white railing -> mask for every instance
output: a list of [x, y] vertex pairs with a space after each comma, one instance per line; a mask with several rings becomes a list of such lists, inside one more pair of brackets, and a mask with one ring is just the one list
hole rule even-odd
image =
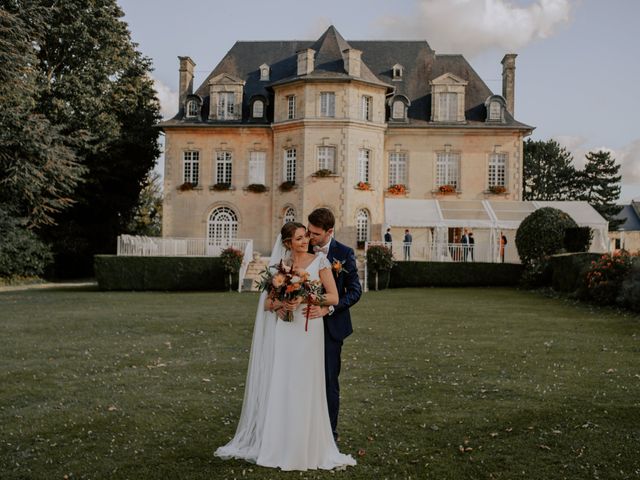
[[247, 239], [212, 240], [204, 238], [182, 238], [152, 237], [128, 235], [120, 235], [117, 239], [117, 256], [136, 256], [191, 257], [220, 256], [223, 250], [229, 247], [235, 248], [243, 252], [243, 260], [239, 274], [239, 280], [238, 291], [240, 291], [248, 266], [252, 259], [253, 253], [253, 240]]

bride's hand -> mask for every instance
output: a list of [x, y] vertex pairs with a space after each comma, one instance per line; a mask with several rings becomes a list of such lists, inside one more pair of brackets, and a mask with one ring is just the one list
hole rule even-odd
[[302, 303], [303, 299], [302, 297], [297, 297], [297, 298], [289, 300], [287, 300], [284, 304], [284, 308], [288, 311], [292, 311], [294, 310]]

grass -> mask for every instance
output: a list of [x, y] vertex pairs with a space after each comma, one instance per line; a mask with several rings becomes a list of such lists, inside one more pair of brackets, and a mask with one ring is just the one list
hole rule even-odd
[[231, 293], [110, 293], [87, 290], [38, 290], [0, 293], [0, 479], [149, 479], [167, 478], [190, 479], [386, 479], [640, 479], [640, 368], [640, 318], [572, 304], [513, 289], [471, 289], [407, 289], [367, 293], [353, 311], [355, 331], [343, 348], [341, 450], [357, 457], [359, 465], [344, 472], [280, 472], [237, 461], [221, 461], [211, 453], [232, 436], [240, 413], [256, 295]]

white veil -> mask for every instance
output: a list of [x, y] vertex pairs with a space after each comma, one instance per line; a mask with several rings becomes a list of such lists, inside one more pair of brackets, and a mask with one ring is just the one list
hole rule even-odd
[[[214, 455], [225, 459], [230, 458], [240, 458], [250, 461], [255, 462], [259, 453], [262, 439], [262, 431], [264, 424], [273, 364], [276, 321], [276, 316], [274, 312], [264, 310], [264, 304], [268, 293], [262, 292], [260, 296], [257, 309], [245, 386], [245, 390], [242, 411], [234, 438], [226, 445], [218, 448]], [[270, 258], [269, 266], [277, 265], [280, 261], [286, 259], [288, 254], [281, 240], [281, 235], [277, 236]]]

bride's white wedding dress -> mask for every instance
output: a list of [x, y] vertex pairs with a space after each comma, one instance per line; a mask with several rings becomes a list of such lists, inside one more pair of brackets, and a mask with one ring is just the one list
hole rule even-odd
[[[309, 319], [307, 332], [305, 328], [304, 304], [295, 310], [292, 323], [279, 320], [274, 313], [263, 311], [265, 294], [263, 293], [259, 303], [254, 331], [242, 412], [235, 436], [228, 444], [217, 449], [214, 455], [224, 458], [239, 458], [268, 467], [278, 467], [284, 470], [330, 469], [355, 465], [356, 461], [351, 456], [340, 453], [333, 439], [328, 411], [325, 387], [324, 354], [324, 327], [322, 318]], [[320, 252], [307, 268], [311, 280], [319, 280], [319, 269], [332, 268], [325, 255]]]

